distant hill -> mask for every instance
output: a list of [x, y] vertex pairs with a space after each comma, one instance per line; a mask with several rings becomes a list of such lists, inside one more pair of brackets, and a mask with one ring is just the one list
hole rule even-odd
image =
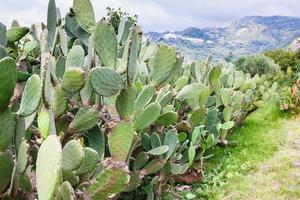
[[258, 16], [248, 16], [238, 20], [226, 27], [218, 28], [204, 28], [190, 27], [182, 31], [168, 32], [161, 33], [153, 32], [146, 33], [145, 36], [154, 42], [163, 42], [173, 46], [184, 55], [190, 59], [195, 59], [204, 58], [211, 53], [216, 59], [223, 59], [231, 52], [236, 57], [251, 54], [256, 54], [268, 50], [285, 47], [289, 44], [296, 38], [300, 36], [300, 18], [281, 16], [272, 16], [268, 17]]
[[293, 51], [298, 51], [296, 50], [300, 49], [300, 37], [295, 39], [294, 39], [292, 43], [290, 43], [287, 47], [288, 50]]

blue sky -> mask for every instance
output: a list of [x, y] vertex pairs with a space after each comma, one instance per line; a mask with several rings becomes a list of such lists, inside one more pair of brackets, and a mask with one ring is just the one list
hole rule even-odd
[[[226, 26], [231, 22], [244, 16], [255, 15], [264, 15], [262, 16], [278, 15], [293, 16], [300, 17], [300, 0], [91, 0], [94, 6], [95, 14], [99, 20], [106, 12], [105, 8], [109, 6], [117, 8], [122, 7], [124, 11], [139, 15], [139, 22], [143, 27], [144, 31], [161, 31], [171, 30], [169, 31], [180, 30], [192, 26], [201, 27]], [[13, 19], [17, 19], [21, 24], [30, 25], [35, 22], [41, 21], [45, 21], [46, 17], [48, 0], [3, 0], [0, 5], [0, 21], [8, 25]], [[68, 9], [72, 4], [72, 0], [56, 0], [56, 5], [61, 8], [61, 13], [65, 14]]]

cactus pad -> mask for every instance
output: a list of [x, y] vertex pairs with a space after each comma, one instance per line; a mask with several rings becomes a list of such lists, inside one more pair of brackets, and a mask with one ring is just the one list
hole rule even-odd
[[75, 193], [73, 187], [72, 189], [72, 185], [68, 181], [64, 181], [59, 188], [59, 193], [62, 199], [63, 200], [72, 200], [76, 199]]
[[14, 90], [15, 85], [17, 80], [16, 67], [15, 61], [11, 58], [10, 57], [6, 57], [0, 60], [0, 72], [1, 70], [0, 77], [0, 113], [4, 110], [5, 110], [9, 103]]
[[10, 153], [7, 151], [3, 152], [0, 152], [0, 193], [4, 192], [3, 191], [9, 183], [10, 181], [13, 168], [13, 159], [11, 153]]
[[120, 91], [123, 87], [123, 80], [120, 74], [119, 74], [113, 70], [105, 67], [100, 67], [102, 68], [95, 68], [91, 70], [90, 74], [90, 78], [92, 86], [97, 94], [103, 96], [111, 96], [115, 94]]
[[84, 50], [81, 46], [77, 45], [74, 45], [70, 50], [67, 56], [65, 67], [67, 69], [71, 67], [80, 68], [82, 67], [84, 59], [84, 54], [85, 54]]
[[39, 105], [41, 97], [42, 91], [41, 85], [41, 81], [38, 75], [32, 75], [27, 81], [25, 87], [22, 97], [21, 104], [18, 112], [16, 113], [19, 115], [23, 117], [29, 116], [30, 115], [34, 113], [37, 109]]
[[76, 20], [80, 26], [82, 28], [86, 31], [88, 32], [92, 32], [94, 30], [95, 26], [95, 17], [93, 8], [91, 3], [90, 0], [74, 0], [73, 3], [73, 9], [75, 13], [75, 16]]
[[72, 122], [69, 127], [69, 132], [73, 133], [76, 132], [82, 132], [88, 130], [92, 128], [97, 124], [99, 116], [99, 111], [94, 108], [88, 109], [90, 108], [81, 108], [76, 114], [73, 121]]
[[96, 51], [96, 52], [100, 59], [103, 66], [108, 67], [115, 69], [116, 65], [117, 53], [117, 38], [114, 30], [112, 26], [108, 24], [109, 23], [105, 20], [101, 20], [101, 21], [97, 23], [94, 33], [94, 47]]
[[84, 157], [80, 166], [76, 171], [77, 176], [78, 175], [81, 175], [92, 172], [96, 167], [99, 160], [99, 157], [97, 152], [91, 148], [87, 147], [85, 148], [84, 149]]
[[161, 109], [160, 105], [158, 103], [154, 103], [154, 102], [150, 104], [136, 116], [136, 118], [134, 122], [134, 129], [137, 130], [141, 130], [147, 127], [153, 123], [158, 117], [160, 113]]
[[63, 76], [61, 84], [62, 89], [63, 89], [70, 92], [77, 92], [81, 90], [84, 87], [85, 83], [85, 76], [84, 71], [78, 68], [70, 68], [66, 70]]
[[134, 104], [137, 92], [134, 86], [129, 86], [126, 88], [122, 89], [116, 100], [116, 108], [118, 112], [121, 119], [127, 119], [130, 117], [134, 110]]
[[139, 94], [135, 101], [134, 106], [135, 111], [139, 111], [140, 110], [150, 102], [153, 96], [156, 91], [155, 87], [153, 85], [149, 85], [149, 86], [144, 87], [140, 93]]
[[75, 140], [71, 140], [65, 145], [62, 151], [62, 169], [66, 171], [71, 171], [77, 169], [81, 164], [84, 157], [84, 152], [82, 147], [79, 142]]
[[127, 186], [129, 182], [130, 177], [128, 174], [127, 169], [122, 166], [122, 163], [112, 163], [112, 164], [102, 170], [102, 171], [92, 183], [87, 192], [89, 197], [94, 200], [105, 200], [110, 197], [112, 197], [124, 190]]
[[61, 162], [62, 154], [61, 145], [59, 140], [57, 136], [51, 135], [43, 142], [39, 150], [36, 163], [36, 181], [38, 197], [41, 200], [49, 200], [54, 199], [54, 194], [59, 183], [61, 178]]
[[14, 132], [15, 123], [13, 114], [11, 112], [8, 108], [7, 110], [2, 113], [0, 113], [0, 128], [1, 126], [0, 133], [0, 151], [4, 151], [9, 145], [11, 145]]
[[151, 76], [156, 85], [160, 85], [166, 81], [171, 75], [176, 67], [175, 62], [176, 64], [176, 55], [174, 50], [163, 44], [161, 44], [157, 50], [154, 56], [150, 66], [151, 70]]
[[108, 136], [108, 143], [112, 159], [114, 160], [121, 161], [125, 161], [128, 156], [129, 151], [132, 144], [133, 138], [135, 134], [134, 130], [131, 123], [121, 123], [117, 125], [116, 126]]

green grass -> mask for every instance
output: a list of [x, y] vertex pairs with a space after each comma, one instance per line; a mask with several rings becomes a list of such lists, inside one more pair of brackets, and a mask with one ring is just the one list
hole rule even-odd
[[[256, 111], [249, 116], [241, 127], [235, 129], [232, 135], [228, 136], [228, 141], [238, 141], [239, 145], [236, 147], [230, 147], [228, 148], [216, 147], [210, 151], [215, 156], [205, 163], [205, 178], [200, 182], [193, 185], [191, 191], [179, 194], [180, 199], [210, 199], [208, 200], [230, 199], [231, 191], [238, 191], [242, 197], [249, 189], [249, 184], [245, 177], [251, 173], [255, 173], [259, 164], [266, 159], [271, 157], [278, 148], [285, 140], [284, 131], [281, 131], [283, 122], [285, 121], [286, 115], [273, 105], [268, 105]], [[285, 169], [283, 166], [283, 172]], [[175, 188], [174, 191], [176, 193]]]

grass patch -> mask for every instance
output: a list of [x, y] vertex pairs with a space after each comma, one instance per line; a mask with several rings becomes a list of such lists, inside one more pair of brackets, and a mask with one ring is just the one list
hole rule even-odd
[[[266, 159], [271, 157], [278, 149], [281, 144], [285, 142], [285, 134], [282, 130], [282, 125], [286, 120], [286, 115], [273, 105], [269, 105], [258, 110], [250, 115], [242, 126], [234, 130], [232, 135], [228, 136], [228, 141], [236, 141], [240, 144], [236, 147], [232, 147], [226, 148], [216, 147], [210, 151], [214, 153], [214, 157], [205, 163], [205, 176], [204, 180], [192, 186], [192, 190], [188, 192], [180, 194], [180, 199], [207, 199], [211, 200], [228, 199], [240, 199], [238, 198], [231, 198], [232, 191], [238, 191], [242, 196], [249, 192], [249, 183], [246, 179], [247, 175], [258, 171], [258, 165]], [[286, 171], [285, 164], [282, 171]]]

